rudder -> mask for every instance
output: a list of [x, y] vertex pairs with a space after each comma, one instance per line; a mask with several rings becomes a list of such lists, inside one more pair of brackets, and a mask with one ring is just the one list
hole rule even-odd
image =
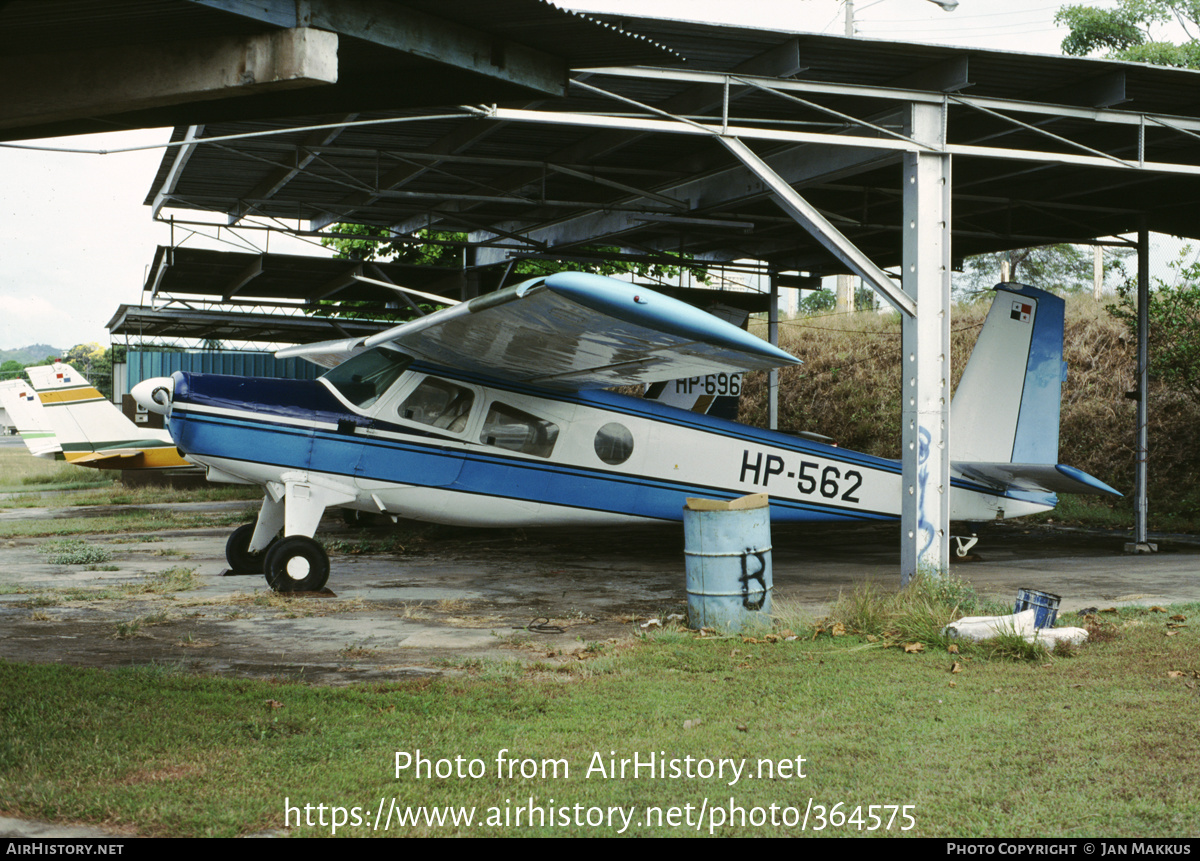
[[1067, 371], [1062, 352], [1066, 303], [1059, 296], [1021, 284], [1002, 284], [995, 287], [997, 293], [954, 396], [951, 408], [951, 447], [953, 460], [996, 463], [1055, 464], [1058, 458], [1061, 387]]

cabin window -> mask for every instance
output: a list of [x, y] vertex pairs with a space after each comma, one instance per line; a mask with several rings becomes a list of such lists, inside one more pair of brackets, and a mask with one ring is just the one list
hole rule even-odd
[[474, 393], [469, 389], [438, 379], [426, 378], [405, 400], [398, 408], [398, 415], [402, 418], [456, 433], [462, 432], [466, 427], [470, 410], [474, 401]]
[[599, 429], [595, 437], [594, 444], [596, 454], [604, 463], [612, 465], [619, 465], [628, 460], [632, 454], [634, 446], [633, 436], [629, 429], [618, 423], [608, 423]]
[[369, 408], [387, 391], [412, 362], [412, 357], [391, 349], [379, 347], [357, 355], [334, 368], [322, 377], [350, 402], [363, 409]]
[[557, 425], [499, 402], [494, 402], [490, 407], [479, 440], [488, 445], [545, 458], [550, 456], [559, 432]]

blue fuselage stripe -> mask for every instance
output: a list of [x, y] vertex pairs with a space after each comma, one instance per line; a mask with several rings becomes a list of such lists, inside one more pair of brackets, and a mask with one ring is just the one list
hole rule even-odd
[[[703, 484], [658, 480], [647, 477], [494, 454], [439, 448], [436, 444], [342, 434], [312, 427], [302, 427], [263, 420], [219, 416], [177, 407], [172, 416], [172, 430], [184, 452], [203, 458], [207, 456], [285, 468], [310, 469], [363, 481], [397, 482], [474, 494], [667, 520], [680, 520], [685, 497], [698, 495], [730, 499], [741, 493]], [[772, 516], [784, 521], [893, 519], [895, 515], [771, 497]]]

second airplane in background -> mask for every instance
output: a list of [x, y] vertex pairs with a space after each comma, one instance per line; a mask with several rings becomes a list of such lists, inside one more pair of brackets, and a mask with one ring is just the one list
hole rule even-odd
[[68, 364], [56, 363], [52, 365], [29, 367], [26, 371], [41, 408], [44, 426], [52, 432], [65, 460], [75, 465], [104, 469], [133, 470], [168, 470], [195, 467], [181, 457], [168, 431], [139, 427], [128, 418], [81, 374]]

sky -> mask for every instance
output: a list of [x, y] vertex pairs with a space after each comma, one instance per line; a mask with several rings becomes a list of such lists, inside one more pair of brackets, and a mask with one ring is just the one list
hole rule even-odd
[[[162, 148], [107, 154], [45, 152], [0, 146], [0, 350], [44, 343], [64, 350], [82, 342], [110, 343], [105, 325], [121, 304], [139, 304], [146, 272], [157, 245], [171, 243], [170, 227], [152, 221], [150, 208], [143, 205], [163, 152]], [[957, 10], [947, 13], [927, 0], [855, 0], [857, 33], [863, 37], [1029, 52], [1057, 53], [1065, 31], [1052, 22], [1060, 0], [961, 0]], [[561, 7], [617, 14], [645, 15], [838, 35], [844, 32], [845, 14], [842, 0], [623, 0], [556, 0]], [[23, 142], [32, 145], [101, 150], [165, 144], [169, 129]], [[321, 253], [309, 244], [271, 240], [272, 252]], [[227, 242], [196, 236], [186, 239], [189, 245], [234, 250]], [[260, 244], [262, 235], [250, 231], [248, 240]], [[1111, 5], [1088, 0], [1087, 5]], [[177, 227], [176, 242], [184, 237]]]

